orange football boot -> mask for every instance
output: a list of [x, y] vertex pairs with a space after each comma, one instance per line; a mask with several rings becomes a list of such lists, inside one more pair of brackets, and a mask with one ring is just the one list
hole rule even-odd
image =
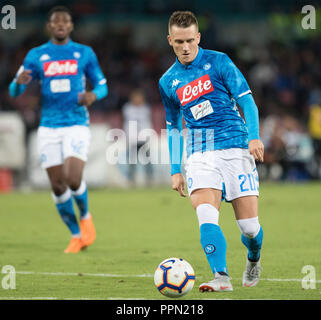
[[88, 246], [92, 244], [95, 241], [96, 235], [95, 227], [93, 221], [91, 214], [90, 217], [86, 219], [81, 219], [80, 221], [80, 225], [82, 244], [83, 242], [84, 246]]
[[82, 250], [85, 246], [81, 239], [77, 237], [73, 237], [70, 242], [68, 246], [64, 251], [66, 253], [77, 253]]

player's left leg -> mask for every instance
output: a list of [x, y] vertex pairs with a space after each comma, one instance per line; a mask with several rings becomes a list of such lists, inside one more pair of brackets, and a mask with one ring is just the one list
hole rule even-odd
[[243, 286], [248, 286], [246, 287], [254, 286], [258, 283], [260, 275], [261, 270], [260, 259], [260, 255], [263, 239], [263, 230], [259, 222], [258, 217], [258, 196], [245, 196], [232, 200], [232, 203], [237, 221], [237, 223], [242, 233], [241, 238], [242, 243], [245, 245], [248, 251], [247, 259], [247, 263], [245, 271], [243, 275]]
[[64, 169], [65, 179], [67, 184], [71, 190], [72, 195], [79, 209], [80, 213], [80, 222], [81, 238], [83, 243], [87, 246], [93, 243], [96, 237], [96, 233], [92, 217], [88, 209], [88, 193], [86, 184], [84, 180], [82, 179], [85, 162], [79, 158], [73, 157], [68, 157], [64, 163]]
[[87, 159], [90, 141], [90, 131], [87, 126], [77, 125], [78, 126], [65, 127], [64, 130], [63, 147], [64, 167], [65, 179], [67, 184], [72, 191], [73, 198], [76, 202], [80, 212], [80, 224], [81, 236], [83, 243], [87, 246], [93, 243], [96, 237], [96, 233], [91, 214], [88, 208], [88, 193], [86, 184], [83, 180], [83, 171]]
[[80, 212], [80, 218], [82, 219], [87, 217], [89, 213], [88, 210], [88, 195], [86, 183], [82, 179], [83, 171], [85, 164], [85, 162], [77, 158], [73, 157], [68, 157], [70, 158], [65, 159], [64, 166], [64, 173], [67, 185], [68, 185], [72, 192], [73, 197], [76, 202]]

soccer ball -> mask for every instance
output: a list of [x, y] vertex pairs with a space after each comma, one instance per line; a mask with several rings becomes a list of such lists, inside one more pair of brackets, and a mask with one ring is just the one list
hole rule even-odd
[[182, 259], [178, 258], [168, 258], [161, 262], [158, 266], [154, 274], [154, 282], [159, 292], [168, 297], [174, 298], [181, 297], [185, 295], [193, 288], [195, 280], [195, 274], [193, 269], [191, 265], [186, 261]]

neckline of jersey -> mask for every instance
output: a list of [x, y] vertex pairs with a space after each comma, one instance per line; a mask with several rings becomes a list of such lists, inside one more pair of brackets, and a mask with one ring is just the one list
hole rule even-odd
[[53, 43], [51, 39], [47, 42], [50, 44], [50, 45], [58, 47], [65, 47], [70, 46], [73, 42], [70, 38], [66, 44], [57, 44]]
[[187, 67], [193, 66], [197, 66], [200, 62], [203, 55], [204, 50], [200, 47], [199, 46], [199, 50], [198, 53], [196, 57], [192, 62], [187, 65], [185, 65], [180, 62], [176, 56], [176, 63], [182, 67], [182, 68], [187, 69], [189, 68]]

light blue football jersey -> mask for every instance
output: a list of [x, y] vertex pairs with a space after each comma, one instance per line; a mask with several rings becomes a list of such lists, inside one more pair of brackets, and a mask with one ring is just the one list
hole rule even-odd
[[40, 80], [41, 84], [42, 104], [40, 126], [51, 127], [60, 127], [76, 125], [89, 125], [89, 115], [86, 107], [78, 104], [79, 93], [84, 93], [86, 88], [86, 77], [90, 80], [94, 87], [106, 85], [106, 80], [101, 70], [96, 56], [91, 47], [74, 42], [70, 39], [66, 45], [56, 45], [50, 41], [29, 51], [18, 74], [24, 70], [28, 69], [32, 71], [32, 78]]
[[203, 49], [199, 47], [199, 51], [197, 56], [193, 62], [187, 65], [181, 64], [178, 60], [164, 73], [159, 82], [159, 87], [161, 96], [166, 112], [166, 122], [168, 128], [179, 128], [182, 117], [183, 116], [188, 130], [187, 135], [186, 147], [188, 156], [195, 152], [202, 152], [210, 150], [226, 149], [231, 148], [248, 148], [248, 132], [244, 121], [240, 114], [236, 105], [236, 100], [245, 95], [251, 93], [249, 86], [243, 75], [227, 55], [221, 52]]

